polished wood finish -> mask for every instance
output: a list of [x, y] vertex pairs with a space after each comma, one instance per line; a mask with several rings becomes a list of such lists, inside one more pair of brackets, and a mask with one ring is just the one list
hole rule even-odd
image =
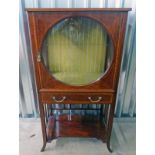
[[[113, 99], [114, 95], [110, 93], [64, 93], [58, 92], [60, 93], [56, 92], [58, 93], [40, 93], [41, 101], [41, 103], [46, 103], [50, 104], [52, 103], [56, 103], [57, 100], [57, 103], [70, 104], [83, 104], [90, 103], [88, 104], [95, 103], [98, 99], [99, 101], [96, 103], [100, 104], [111, 104]], [[100, 96], [102, 98], [99, 100]], [[63, 97], [65, 97], [64, 101], [63, 98]], [[91, 96], [91, 100], [90, 98]]]
[[100, 93], [104, 93], [102, 92], [109, 93], [115, 93], [115, 91], [111, 89], [94, 89], [96, 90], [92, 89], [81, 89], [83, 90], [79, 89], [78, 90], [74, 89], [56, 89], [58, 88], [54, 89], [49, 89], [51, 88], [47, 89], [46, 88], [44, 89], [45, 88], [39, 90], [40, 93], [44, 93], [48, 92], [53, 93], [57, 92], [60, 93], [60, 92], [67, 93], [78, 93], [76, 92], [83, 93], [96, 93], [94, 92], [98, 93], [96, 92]]
[[[34, 9], [26, 9], [28, 13], [30, 32], [32, 49], [33, 61], [35, 70], [36, 82], [38, 91], [41, 122], [42, 127], [43, 141], [43, 146], [41, 151], [44, 151], [46, 144], [46, 142], [55, 138], [62, 136], [74, 136], [95, 137], [100, 138], [107, 143], [107, 147], [111, 152], [110, 143], [110, 139], [115, 107], [116, 96], [119, 76], [122, 54], [123, 45], [128, 11], [132, 10], [128, 8], [114, 8], [116, 9], [108, 8], [102, 8], [98, 9], [94, 8], [85, 9], [87, 8], [68, 9], [60, 8], [53, 9], [49, 8], [39, 9]], [[73, 17], [74, 16], [83, 16], [94, 19], [100, 23], [106, 29], [112, 40], [114, 48], [114, 57], [111, 64], [110, 68], [103, 77], [96, 81], [90, 84], [82, 86], [70, 86], [59, 81], [49, 74], [42, 62], [38, 62], [37, 59], [38, 54], [41, 52], [43, 41], [47, 34], [49, 29], [57, 23], [62, 20], [69, 17]], [[72, 121], [68, 120], [67, 115], [60, 116], [57, 118], [51, 113], [49, 116], [47, 105], [53, 104], [55, 103], [60, 104], [86, 104], [102, 104], [100, 111], [100, 116], [99, 120], [93, 121], [80, 121], [83, 120], [82, 116], [71, 116]], [[104, 121], [102, 121], [102, 117], [106, 117]], [[103, 109], [103, 104], [106, 105]], [[90, 102], [95, 101], [97, 102]]]
[[[94, 90], [102, 89], [104, 93], [108, 89], [115, 92], [117, 87], [118, 75], [120, 67], [122, 50], [123, 42], [123, 38], [124, 34], [122, 30], [124, 25], [123, 22], [126, 20], [127, 16], [126, 12], [108, 12], [108, 16], [106, 12], [58, 12], [54, 11], [56, 12], [43, 12], [45, 13], [39, 12], [29, 12], [29, 17], [31, 32], [32, 43], [33, 57], [35, 67], [38, 90], [43, 89], [51, 89], [56, 90], [54, 89], [68, 90], [72, 89], [73, 91], [77, 91]], [[86, 16], [94, 19], [101, 23], [104, 26], [111, 37], [113, 41], [114, 49], [114, 56], [112, 64], [110, 68], [104, 76], [95, 82], [88, 85], [80, 86], [70, 86], [61, 82], [57, 80], [52, 76], [47, 71], [45, 67], [42, 62], [37, 62], [37, 56], [38, 54], [41, 50], [43, 41], [49, 29], [53, 26], [58, 22], [63, 19], [72, 16]]]
[[131, 8], [29, 8], [25, 9], [26, 11], [31, 12], [41, 12], [39, 11], [44, 12], [48, 12], [48, 11], [52, 12], [59, 11], [57, 12], [66, 11], [72, 11], [70, 12], [82, 11], [86, 12], [87, 11], [107, 11], [114, 12], [112, 11], [117, 12], [117, 11], [122, 12], [131, 11]]

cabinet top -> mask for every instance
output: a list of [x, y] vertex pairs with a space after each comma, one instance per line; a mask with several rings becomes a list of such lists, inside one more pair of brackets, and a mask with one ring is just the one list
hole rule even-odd
[[125, 12], [133, 10], [130, 8], [26, 8], [25, 10], [29, 12], [54, 12], [59, 11], [57, 12], [66, 11], [76, 11], [74, 12], [79, 11], [103, 11], [118, 12]]

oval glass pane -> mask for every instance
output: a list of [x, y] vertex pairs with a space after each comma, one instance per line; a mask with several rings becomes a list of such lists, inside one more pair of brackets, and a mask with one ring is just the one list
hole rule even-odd
[[41, 54], [42, 60], [46, 68], [51, 74], [54, 78], [66, 84], [78, 86], [82, 85], [86, 85], [94, 82], [100, 78], [105, 74], [109, 68], [111, 64], [113, 56], [113, 49], [112, 42], [108, 34], [101, 24], [95, 20], [85, 17], [71, 17], [61, 21], [51, 28], [48, 32], [43, 43], [42, 50]]

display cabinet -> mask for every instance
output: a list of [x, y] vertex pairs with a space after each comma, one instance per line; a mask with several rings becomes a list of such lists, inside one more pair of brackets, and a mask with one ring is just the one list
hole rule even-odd
[[129, 8], [115, 9], [105, 8], [99, 9], [91, 8], [65, 9], [61, 8], [53, 9], [43, 8], [45, 9], [27, 9], [29, 22], [30, 34], [35, 75], [38, 93], [39, 103], [43, 140], [43, 146], [41, 151], [44, 151], [47, 142], [59, 137], [95, 137], [107, 143], [107, 147], [111, 152], [110, 143], [110, 139], [112, 128], [117, 90], [122, 53], [127, 17]]

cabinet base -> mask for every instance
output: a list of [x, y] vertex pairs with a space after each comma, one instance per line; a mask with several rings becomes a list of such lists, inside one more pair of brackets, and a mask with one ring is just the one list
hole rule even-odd
[[48, 120], [47, 132], [47, 136], [48, 142], [49, 142], [54, 139], [60, 137], [94, 137], [98, 139], [100, 139], [104, 142], [106, 142], [106, 129], [104, 123], [98, 118], [96, 118], [92, 116], [71, 115], [69, 115], [63, 114], [65, 115], [60, 115], [56, 117], [54, 116], [50, 116], [50, 118]]

